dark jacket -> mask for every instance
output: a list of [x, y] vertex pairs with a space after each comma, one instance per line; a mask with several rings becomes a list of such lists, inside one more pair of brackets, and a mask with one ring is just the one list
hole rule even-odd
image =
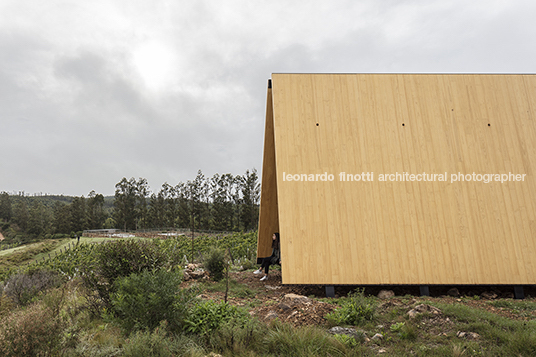
[[272, 249], [272, 253], [270, 257], [271, 258], [270, 262], [272, 263], [270, 264], [280, 264], [280, 250], [278, 246], [277, 246]]

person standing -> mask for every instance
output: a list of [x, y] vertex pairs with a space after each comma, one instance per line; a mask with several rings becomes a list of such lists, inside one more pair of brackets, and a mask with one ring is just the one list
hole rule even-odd
[[278, 232], [273, 233], [272, 240], [272, 252], [271, 256], [263, 258], [261, 265], [261, 267], [253, 272], [255, 274], [261, 274], [264, 267], [265, 276], [260, 279], [262, 281], [267, 280], [269, 273], [269, 266], [275, 264], [281, 265], [280, 250], [280, 236]]

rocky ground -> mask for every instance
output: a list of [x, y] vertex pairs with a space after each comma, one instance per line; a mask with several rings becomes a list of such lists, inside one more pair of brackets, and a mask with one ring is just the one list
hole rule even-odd
[[[243, 271], [230, 273], [231, 279], [255, 292], [242, 298], [229, 293], [229, 302], [236, 305], [249, 307], [251, 314], [257, 316], [264, 321], [269, 321], [276, 318], [290, 323], [295, 326], [312, 325], [327, 325], [326, 315], [337, 307], [336, 302], [338, 297], [344, 296], [357, 287], [353, 286], [336, 287], [335, 291], [336, 295], [335, 299], [318, 299], [325, 298], [325, 286], [282, 285], [280, 271], [271, 272], [268, 280], [260, 281], [258, 275], [254, 275], [251, 271]], [[536, 311], [528, 311], [522, 314], [507, 308], [495, 307], [488, 302], [500, 298], [513, 298], [513, 287], [468, 287], [457, 289], [443, 287], [430, 289], [431, 297], [420, 297], [418, 287], [396, 287], [392, 289], [378, 286], [365, 288], [365, 295], [387, 296], [378, 307], [378, 314], [386, 313], [395, 308], [409, 314], [418, 314], [425, 311], [429, 312], [423, 322], [438, 333], [447, 333], [452, 322], [439, 312], [435, 313], [426, 302], [435, 301], [445, 303], [462, 304], [481, 309], [509, 318], [527, 320], [536, 318]], [[205, 299], [224, 300], [224, 292], [206, 290], [199, 296]], [[196, 280], [192, 278], [183, 284], [188, 285], [200, 279], [207, 284], [214, 284], [200, 274]], [[525, 289], [525, 296], [534, 296], [535, 291]], [[420, 311], [415, 311], [420, 305], [424, 305]]]

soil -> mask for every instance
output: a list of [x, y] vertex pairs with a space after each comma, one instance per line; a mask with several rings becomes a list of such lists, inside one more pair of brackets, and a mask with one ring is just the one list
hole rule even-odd
[[[318, 298], [325, 298], [325, 286], [299, 285], [281, 285], [281, 271], [271, 272], [268, 281], [259, 281], [260, 275], [254, 275], [251, 271], [231, 272], [230, 278], [258, 292], [255, 296], [241, 297], [235, 297], [231, 296], [228, 300], [230, 304], [247, 307], [251, 314], [267, 322], [276, 318], [290, 323], [295, 326], [312, 325], [327, 325], [326, 314], [332, 311], [337, 307], [336, 302], [338, 297], [346, 295], [357, 288], [356, 286], [335, 286], [335, 299], [326, 299], [330, 302], [319, 301]], [[419, 291], [418, 287], [398, 287], [394, 288], [396, 296], [385, 301], [378, 306], [378, 313], [385, 314], [395, 308], [406, 312], [419, 304], [426, 304], [431, 301], [452, 304], [462, 304], [487, 311], [507, 318], [519, 320], [528, 320], [536, 318], [536, 311], [527, 311], [521, 312], [506, 308], [495, 307], [490, 304], [491, 299], [473, 298], [480, 290], [494, 292], [498, 298], [510, 297], [513, 288], [507, 287], [498, 288], [478, 287], [473, 286], [466, 289], [459, 288], [461, 295], [466, 297], [453, 297], [442, 295], [442, 289], [430, 289], [432, 297], [422, 297], [418, 295]], [[454, 323], [441, 314], [436, 316], [432, 315], [426, 317], [420, 322], [439, 334], [445, 333]], [[204, 299], [219, 300], [224, 300], [224, 292], [211, 292], [205, 291], [199, 296]], [[376, 286], [378, 287], [366, 287], [365, 294], [376, 296], [378, 292], [386, 287]], [[312, 298], [303, 301], [295, 301], [284, 297], [288, 294], [294, 294]], [[527, 292], [534, 294], [533, 290], [524, 290], [527, 297]], [[445, 288], [445, 292], [449, 289]]]

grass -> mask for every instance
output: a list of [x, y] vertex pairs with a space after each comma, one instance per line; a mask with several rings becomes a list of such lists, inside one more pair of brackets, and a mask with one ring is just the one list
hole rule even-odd
[[[247, 286], [248, 285], [238, 283], [235, 279], [229, 278], [229, 291], [228, 293], [229, 297], [240, 298], [254, 298], [260, 292], [259, 289]], [[208, 282], [204, 283], [201, 289], [210, 292], [225, 292], [226, 288], [226, 283], [225, 279], [215, 283]]]
[[[532, 356], [536, 355], [536, 320], [514, 320], [480, 309], [458, 304], [446, 304], [436, 303], [434, 305], [442, 309], [444, 314], [456, 320], [456, 325], [458, 330], [478, 333], [481, 337], [482, 341], [479, 345], [492, 355], [497, 354], [501, 354], [515, 356]], [[535, 302], [530, 302], [531, 306]]]

